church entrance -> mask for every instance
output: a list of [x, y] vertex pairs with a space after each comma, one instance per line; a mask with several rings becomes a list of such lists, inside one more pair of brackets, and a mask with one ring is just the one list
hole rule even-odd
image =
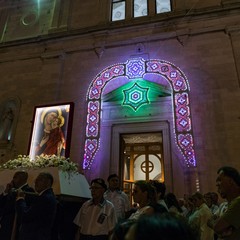
[[164, 181], [164, 164], [163, 153], [162, 136], [162, 132], [154, 132], [152, 133], [143, 133], [121, 134], [120, 137], [120, 166], [121, 175], [123, 179], [123, 187], [130, 197], [131, 198], [133, 183], [138, 180], [158, 180], [162, 182]]
[[118, 168], [118, 173], [121, 178], [123, 190], [131, 196], [133, 183], [138, 180], [151, 180], [156, 179], [160, 181], [164, 181], [169, 187], [171, 190], [172, 182], [172, 166], [170, 146], [169, 123], [166, 121], [159, 121], [155, 122], [130, 123], [120, 124], [116, 124], [112, 126], [111, 162], [110, 167], [111, 168], [110, 172], [115, 172]]

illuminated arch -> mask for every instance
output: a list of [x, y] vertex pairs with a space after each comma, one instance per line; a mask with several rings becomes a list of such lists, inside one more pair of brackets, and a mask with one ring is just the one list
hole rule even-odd
[[152, 74], [160, 75], [167, 79], [172, 88], [173, 105], [174, 113], [174, 132], [177, 146], [178, 146], [186, 164], [189, 167], [195, 167], [196, 163], [192, 125], [189, 94], [190, 89], [187, 78], [181, 70], [171, 63], [163, 60], [145, 60], [141, 58], [127, 60], [127, 63], [121, 63], [109, 66], [102, 71], [94, 78], [89, 87], [87, 94], [87, 104], [88, 108], [86, 134], [84, 159], [83, 164], [83, 169], [90, 169], [92, 163], [100, 145], [100, 121], [101, 99], [102, 91], [108, 82], [118, 77], [123, 76], [129, 79], [143, 78], [145, 74], [151, 73]]

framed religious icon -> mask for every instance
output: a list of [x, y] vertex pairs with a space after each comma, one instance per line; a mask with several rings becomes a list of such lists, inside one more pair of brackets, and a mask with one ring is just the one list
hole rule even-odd
[[61, 104], [48, 106], [37, 106], [34, 110], [32, 130], [30, 139], [29, 148], [29, 156], [33, 159], [38, 155], [53, 155], [60, 156], [69, 157], [70, 151], [70, 145], [72, 124], [73, 114], [73, 103], [65, 103]]

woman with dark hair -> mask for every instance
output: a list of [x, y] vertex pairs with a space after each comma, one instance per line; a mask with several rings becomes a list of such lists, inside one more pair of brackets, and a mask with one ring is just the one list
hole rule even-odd
[[137, 211], [132, 214], [128, 219], [128, 220], [132, 220], [134, 221], [138, 219], [141, 215], [150, 215], [154, 213], [154, 207], [152, 206], [155, 206], [157, 198], [155, 188], [148, 182], [144, 180], [140, 180], [136, 182], [135, 182], [133, 190], [133, 198], [135, 203], [137, 203], [138, 207]]

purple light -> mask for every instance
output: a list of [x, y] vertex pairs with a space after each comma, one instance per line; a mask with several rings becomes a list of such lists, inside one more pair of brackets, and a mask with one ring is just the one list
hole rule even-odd
[[145, 73], [145, 69], [144, 60], [142, 59], [133, 59], [128, 61], [127, 60], [126, 67], [126, 74], [130, 79], [135, 78], [139, 78], [143, 77], [143, 76]]
[[[100, 145], [100, 132], [99, 134], [100, 125], [101, 99], [102, 91], [108, 82], [118, 77], [123, 76], [129, 79], [142, 78], [147, 73], [163, 76], [170, 84], [173, 90], [172, 94], [174, 107], [173, 119], [174, 119], [174, 132], [177, 145], [181, 152], [185, 162], [189, 166], [196, 166], [196, 161], [194, 149], [194, 145], [191, 122], [191, 115], [189, 95], [190, 90], [187, 78], [180, 69], [173, 64], [162, 60], [145, 60], [140, 58], [138, 59], [131, 59], [126, 62], [113, 65], [108, 67], [98, 74], [89, 87], [89, 90], [87, 94], [88, 109], [86, 135], [85, 146], [85, 150], [83, 166], [84, 169], [89, 169], [94, 159], [96, 153]], [[139, 103], [143, 97], [142, 92], [137, 90], [128, 94], [129, 100], [132, 101], [133, 106], [136, 110], [137, 105], [133, 104]], [[91, 142], [91, 149], [88, 148]], [[95, 101], [90, 101], [95, 98]]]

